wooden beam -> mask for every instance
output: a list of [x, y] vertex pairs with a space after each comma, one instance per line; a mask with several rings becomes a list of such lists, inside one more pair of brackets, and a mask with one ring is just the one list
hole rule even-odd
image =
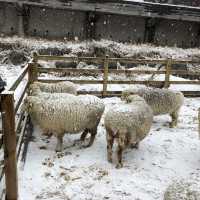
[[[82, 80], [66, 79], [49, 79], [39, 78], [38, 81], [43, 82], [50, 83], [62, 81], [70, 81], [77, 84], [102, 84], [103, 82], [103, 80]], [[109, 80], [108, 79], [107, 84], [161, 84], [165, 82], [163, 81], [145, 81], [129, 80], [122, 81], [124, 80]], [[190, 80], [186, 81], [169, 81], [170, 84], [200, 84], [200, 81], [193, 80]]]
[[172, 63], [171, 59], [168, 59], [166, 65], [165, 70], [166, 68], [165, 79], [164, 88], [168, 88], [170, 85], [170, 81], [171, 67], [171, 63]]
[[22, 70], [14, 82], [8, 89], [8, 91], [13, 91], [17, 88], [21, 81], [24, 77], [28, 71], [28, 65], [26, 65]]
[[104, 68], [103, 83], [103, 96], [106, 96], [107, 87], [108, 77], [108, 56], [105, 56], [104, 63]]
[[27, 82], [22, 93], [21, 93], [20, 97], [16, 103], [15, 104], [15, 114], [16, 114], [19, 108], [24, 97], [26, 92], [27, 92], [27, 89], [29, 85], [29, 82]]
[[[200, 91], [181, 91], [184, 95], [186, 97], [200, 97]], [[89, 94], [97, 96], [102, 97], [102, 91], [78, 91], [78, 94]], [[122, 91], [107, 91], [106, 96], [107, 97], [121, 97]]]
[[[84, 73], [99, 73], [99, 74], [104, 72], [104, 69], [85, 69], [67, 68], [47, 68], [39, 67], [38, 70], [39, 73], [45, 73], [56, 72], [60, 72], [58, 73], [64, 72], [68, 73], [71, 72], [75, 74]], [[166, 70], [154, 71], [156, 70], [139, 70], [132, 68], [134, 69], [108, 69], [109, 74], [110, 73], [121, 74], [157, 74], [165, 74], [166, 72]], [[195, 72], [184, 70], [171, 70], [171, 74], [174, 75], [193, 75], [200, 76], [200, 72]]]
[[4, 146], [4, 164], [5, 172], [6, 192], [6, 200], [17, 200], [18, 196], [18, 191], [17, 174], [16, 153], [16, 141], [15, 122], [14, 101], [14, 93], [8, 91], [1, 94], [2, 113], [2, 122], [3, 130], [4, 138], [3, 136]]

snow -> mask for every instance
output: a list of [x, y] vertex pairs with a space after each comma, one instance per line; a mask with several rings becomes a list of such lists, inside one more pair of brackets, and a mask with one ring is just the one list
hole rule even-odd
[[[54, 200], [70, 199], [77, 200], [99, 200], [103, 199], [118, 200], [162, 200], [164, 192], [168, 186], [175, 180], [184, 178], [185, 179], [200, 178], [200, 143], [198, 135], [198, 128], [197, 111], [200, 106], [200, 98], [185, 98], [185, 103], [181, 110], [178, 127], [171, 129], [169, 127], [170, 117], [166, 115], [154, 117], [154, 121], [149, 136], [144, 139], [140, 144], [139, 149], [128, 149], [123, 154], [124, 167], [121, 169], [115, 169], [116, 158], [113, 164], [107, 163], [106, 152], [106, 141], [103, 117], [98, 128], [98, 134], [92, 147], [88, 148], [82, 148], [82, 145], [74, 141], [80, 137], [80, 134], [72, 135], [66, 134], [64, 138], [64, 150], [62, 154], [55, 153], [56, 139], [55, 137], [48, 139], [42, 136], [39, 128], [35, 127], [33, 138], [29, 145], [27, 159], [25, 165], [20, 164], [18, 168], [19, 186], [19, 200], [39, 200], [43, 199]], [[111, 47], [118, 49], [124, 56], [131, 56], [138, 52], [145, 51], [144, 55], [151, 54], [152, 49], [164, 58], [171, 57], [176, 59], [189, 58], [199, 53], [199, 49], [185, 49], [162, 47], [153, 47], [142, 45], [128, 45], [116, 43]], [[17, 76], [21, 68], [17, 66], [0, 65], [0, 74], [4, 80], [6, 80], [9, 86]], [[114, 97], [112, 98], [104, 98], [106, 108], [105, 113], [111, 107], [122, 103], [121, 98]], [[200, 90], [200, 85], [171, 85], [170, 88], [177, 90]], [[44, 41], [36, 41], [23, 39], [23, 42], [30, 46], [32, 45], [49, 47], [49, 43]], [[102, 90], [102, 85], [83, 85], [78, 87], [81, 90]], [[108, 90], [122, 90], [131, 86], [130, 85], [109, 85]], [[75, 44], [71, 43], [72, 52], [78, 52], [83, 46], [79, 43]], [[130, 80], [135, 79], [146, 80], [151, 76], [140, 76], [130, 77]], [[95, 45], [108, 46], [115, 42], [102, 41]], [[109, 78], [110, 80], [121, 79], [126, 76], [119, 77], [118, 75], [112, 74]], [[52, 41], [51, 45], [57, 45], [60, 47], [67, 45]], [[164, 80], [164, 76], [156, 75], [155, 80]], [[171, 76], [171, 80], [187, 80], [182, 78]], [[87, 77], [89, 79], [94, 79], [94, 77]], [[86, 77], [78, 77], [82, 79]], [[16, 95], [17, 98], [20, 91]], [[19, 38], [13, 38], [19, 40]], [[95, 78], [100, 79], [101, 77]], [[6, 40], [11, 41], [11, 39]]]
[[99, 41], [82, 41], [84, 42], [76, 41], [58, 41], [54, 40], [50, 41], [42, 39], [22, 38], [16, 36], [14, 37], [5, 37], [7, 38], [0, 37], [1, 43], [10, 44], [14, 45], [19, 44], [26, 48], [33, 50], [52, 48], [56, 48], [61, 50], [66, 49], [70, 50], [70, 55], [76, 55], [79, 53], [86, 53], [94, 51], [94, 47], [100, 47], [106, 48], [110, 51], [120, 55], [122, 58], [123, 56], [130, 57], [134, 57], [141, 58], [141, 57], [154, 59], [159, 58], [185, 59], [190, 59], [196, 56], [199, 58], [199, 52], [200, 52], [199, 48], [184, 49], [176, 47], [166, 47], [143, 44], [138, 45], [132, 44], [120, 43], [108, 40], [103, 39]]
[[[162, 199], [166, 187], [174, 180], [182, 178], [191, 178], [193, 175], [199, 177], [200, 167], [200, 143], [197, 132], [197, 108], [200, 107], [200, 98], [190, 99], [185, 98], [185, 103], [180, 113], [179, 126], [173, 129], [168, 128], [169, 116], [158, 116], [154, 118], [153, 126], [148, 137], [142, 141], [138, 150], [127, 150], [124, 154], [124, 167], [121, 169], [115, 169], [115, 165], [107, 162], [106, 155], [106, 146], [105, 131], [102, 120], [98, 128], [98, 134], [92, 147], [85, 149], [78, 145], [73, 146], [74, 140], [78, 139], [79, 135], [65, 135], [64, 142], [65, 149], [62, 155], [56, 154], [54, 150], [56, 142], [55, 138], [49, 139], [45, 139], [40, 136], [40, 132], [38, 128], [34, 131], [34, 141], [30, 143], [27, 160], [25, 166], [19, 171], [20, 185], [20, 199], [24, 200], [27, 199], [63, 199], [67, 198], [76, 200], [81, 199], [92, 199], [96, 200], [103, 199], [134, 199], [149, 200]], [[122, 103], [120, 99], [116, 98], [105, 98], [106, 110], [111, 106]]]

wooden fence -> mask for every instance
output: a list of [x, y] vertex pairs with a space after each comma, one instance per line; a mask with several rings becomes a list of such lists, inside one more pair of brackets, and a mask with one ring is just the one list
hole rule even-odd
[[[188, 74], [188, 72], [183, 70], [172, 70], [170, 66], [174, 63], [196, 63], [198, 62], [186, 60], [188, 61], [164, 60], [145, 60], [129, 58], [110, 58], [106, 56], [102, 58], [87, 57], [70, 57], [48, 56], [43, 56], [35, 54], [34, 53], [32, 61], [25, 66], [14, 83], [6, 90], [0, 94], [1, 102], [2, 124], [2, 129], [3, 137], [0, 137], [0, 150], [3, 145], [4, 153], [4, 166], [0, 172], [0, 183], [5, 178], [5, 183], [4, 198], [7, 200], [17, 200], [18, 196], [17, 166], [17, 164], [25, 137], [25, 133], [31, 133], [31, 123], [28, 115], [19, 109], [28, 88], [29, 84], [37, 80], [45, 82], [51, 82], [69, 80], [65, 78], [53, 79], [45, 79], [39, 76], [41, 73], [60, 72], [73, 72], [74, 74], [94, 72], [102, 75], [102, 80], [88, 80], [68, 79], [71, 81], [78, 84], [102, 84], [102, 91], [95, 91], [89, 92], [79, 91], [80, 94], [88, 93], [104, 97], [111, 96], [121, 95], [121, 91], [108, 91], [107, 86], [110, 84], [142, 84], [158, 86], [168, 87], [172, 84], [200, 84], [200, 81], [170, 81], [170, 76], [173, 74]], [[64, 68], [60, 69], [56, 68], [43, 68], [38, 63], [39, 60], [47, 61], [54, 60], [71, 61], [75, 62], [86, 61], [103, 64], [103, 69], [80, 69]], [[109, 69], [109, 64], [114, 62], [132, 63], [143, 64], [143, 63], [160, 64], [165, 65], [165, 70], [158, 71], [142, 70], [135, 70]], [[109, 73], [122, 74], [165, 74], [165, 79], [162, 81], [147, 81], [119, 80], [109, 80]], [[14, 95], [22, 80], [27, 79], [21, 94], [15, 102]], [[197, 96], [195, 92], [187, 91], [189, 95], [192, 96]]]
[[[103, 79], [99, 80], [91, 80], [69, 79], [64, 78], [54, 79], [46, 79], [38, 77], [38, 81], [45, 82], [71, 81], [77, 84], [103, 84], [102, 91], [87, 91], [87, 93], [92, 94], [99, 96], [105, 97], [110, 96], [120, 96], [122, 91], [108, 91], [108, 84], [144, 84], [149, 86], [160, 87], [168, 88], [171, 84], [189, 84], [196, 85], [194, 84], [200, 85], [200, 80], [193, 80], [171, 81], [170, 78], [171, 75], [191, 75], [200, 76], [200, 71], [199, 74], [196, 72], [191, 72], [184, 70], [172, 70], [172, 64], [199, 64], [199, 61], [187, 60], [174, 60], [170, 59], [164, 60], [165, 59], [155, 60], [140, 59], [128, 58], [110, 58], [106, 56], [102, 58], [90, 57], [67, 57], [57, 56], [35, 55], [35, 60], [36, 64], [39, 60], [46, 61], [56, 61], [60, 60], [69, 62], [92, 62], [98, 64], [103, 64], [103, 69], [85, 69], [63, 68], [47, 68], [39, 67], [35, 70], [38, 76], [41, 73], [60, 72], [70, 73], [71, 72], [74, 74], [87, 73], [91, 73], [102, 74]], [[163, 81], [147, 80], [143, 81], [137, 80], [109, 80], [109, 73], [120, 74], [125, 74], [130, 76], [134, 74], [147, 74], [152, 75], [161, 74], [165, 74], [165, 78]], [[165, 70], [147, 70], [113, 69], [109, 69], [109, 63], [116, 63], [118, 62], [128, 64], [160, 64], [165, 66]], [[183, 91], [185, 96], [200, 96], [200, 91]], [[79, 91], [80, 94], [85, 93], [84, 91]]]
[[[31, 79], [32, 79], [30, 70], [31, 68], [32, 62], [27, 64], [18, 76], [12, 85], [6, 90], [0, 94], [1, 109], [2, 125], [2, 137], [0, 137], [0, 150], [3, 146], [4, 152], [4, 167], [0, 168], [0, 187], [1, 185], [0, 194], [0, 199], [13, 200], [18, 200], [18, 192], [17, 169], [17, 164], [19, 160], [20, 153], [22, 149], [22, 145], [24, 141], [25, 132], [30, 131], [29, 124], [30, 120], [28, 115], [24, 112], [19, 109], [26, 92]], [[23, 89], [21, 93], [15, 101], [14, 94], [20, 85]], [[29, 74], [28, 79], [23, 86], [20, 84], [27, 74]], [[5, 185], [1, 184], [5, 182]]]

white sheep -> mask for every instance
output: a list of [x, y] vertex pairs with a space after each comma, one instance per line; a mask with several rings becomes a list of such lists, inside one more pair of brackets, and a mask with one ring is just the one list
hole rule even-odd
[[138, 148], [139, 143], [149, 132], [152, 124], [153, 118], [153, 112], [149, 105], [145, 101], [144, 99], [137, 95], [131, 95], [129, 99], [131, 103], [125, 104], [117, 105], [108, 111], [105, 115], [104, 121], [107, 134], [106, 133], [107, 141], [107, 158], [109, 162], [112, 162], [112, 148], [115, 137], [118, 144], [117, 155], [118, 159], [116, 167], [118, 168], [122, 167], [122, 151], [127, 147], [134, 147]]
[[28, 96], [24, 103], [24, 108], [30, 115], [33, 121], [37, 123], [44, 132], [49, 132], [55, 134], [57, 140], [56, 151], [62, 151], [62, 141], [64, 133], [78, 133], [83, 131], [80, 139], [83, 141], [88, 133], [90, 132], [91, 135], [89, 143], [87, 147], [91, 146], [93, 144], [97, 131], [97, 127], [100, 121], [103, 112], [105, 107], [101, 99], [97, 97], [90, 95], [83, 95], [77, 96], [69, 94], [64, 95], [66, 98], [52, 98], [47, 99], [35, 96]]
[[170, 184], [164, 193], [164, 200], [200, 200], [200, 186], [198, 182], [199, 181], [193, 180], [188, 180], [180, 179], [182, 180], [177, 180]]
[[149, 88], [140, 88], [136, 89], [128, 89], [123, 91], [122, 94], [122, 99], [127, 99], [128, 96], [132, 94], [136, 94], [144, 98], [148, 104], [149, 104], [153, 111], [153, 114], [156, 115], [168, 114], [171, 116], [172, 120], [170, 123], [170, 127], [172, 128], [176, 126], [177, 126], [178, 120], [178, 114], [180, 109], [184, 102], [184, 96], [181, 92], [175, 91], [169, 89]]
[[34, 82], [34, 83], [30, 85], [29, 90], [29, 95], [33, 95], [37, 90], [38, 93], [38, 91], [50, 93], [67, 93], [76, 95], [77, 93], [77, 88], [75, 84], [69, 81], [62, 81], [64, 82], [50, 83]]

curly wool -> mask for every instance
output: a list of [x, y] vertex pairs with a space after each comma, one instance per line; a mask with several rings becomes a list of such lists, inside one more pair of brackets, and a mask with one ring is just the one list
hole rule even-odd
[[66, 82], [49, 83], [34, 82], [34, 83], [30, 85], [29, 94], [32, 95], [33, 95], [39, 91], [43, 92], [52, 93], [67, 93], [76, 95], [77, 93], [77, 88], [75, 84], [69, 81], [64, 81]]
[[148, 133], [150, 130], [152, 124], [153, 118], [153, 114], [151, 109], [144, 100], [140, 97], [136, 95], [132, 98], [132, 103], [129, 104], [117, 105], [106, 113], [104, 121], [105, 121], [105, 127], [108, 129], [112, 130], [113, 133], [119, 133], [120, 137], [120, 133], [125, 131], [130, 137], [131, 138], [131, 142], [129, 143], [136, 143], [143, 139]]
[[128, 96], [132, 94], [136, 94], [144, 98], [148, 104], [149, 105], [150, 105], [153, 111], [154, 115], [167, 114], [167, 113], [171, 114], [174, 112], [178, 112], [184, 102], [184, 95], [180, 92], [173, 91], [168, 89], [150, 88], [141, 88], [139, 89], [134, 89], [124, 90], [122, 93], [122, 97], [123, 99], [127, 99]]
[[57, 134], [63, 134], [64, 132], [71, 133], [77, 133], [86, 129], [91, 129], [98, 125], [105, 106], [101, 99], [91, 95], [84, 95], [76, 96], [68, 94], [65, 95], [69, 98], [51, 99], [47, 100], [39, 97], [33, 96], [28, 96], [25, 103], [28, 111], [33, 119], [35, 120], [44, 131], [48, 131]]
[[169, 185], [164, 194], [164, 200], [200, 200], [200, 186], [196, 181], [192, 181], [180, 180], [181, 181], [176, 181], [170, 185]]

